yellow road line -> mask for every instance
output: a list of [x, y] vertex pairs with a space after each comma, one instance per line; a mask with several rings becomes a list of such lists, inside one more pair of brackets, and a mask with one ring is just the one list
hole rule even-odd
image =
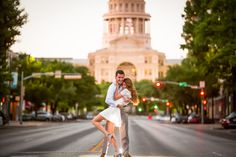
[[102, 151], [102, 147], [104, 139], [103, 139], [99, 141], [96, 145], [89, 149], [89, 152], [97, 152], [95, 151], [101, 152]]

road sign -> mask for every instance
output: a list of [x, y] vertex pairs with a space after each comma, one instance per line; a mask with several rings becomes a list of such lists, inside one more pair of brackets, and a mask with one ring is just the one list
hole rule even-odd
[[64, 79], [70, 80], [74, 80], [81, 79], [81, 75], [79, 74], [74, 75], [72, 74], [67, 74], [69, 75], [64, 75]]
[[200, 88], [205, 88], [205, 81], [200, 81], [199, 84]]
[[61, 74], [62, 75], [60, 70], [56, 70], [58, 71], [55, 71], [55, 78], [61, 78]]

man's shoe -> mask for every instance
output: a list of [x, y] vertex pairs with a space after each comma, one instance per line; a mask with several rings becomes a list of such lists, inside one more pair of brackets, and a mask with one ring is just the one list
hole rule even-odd
[[130, 157], [132, 156], [128, 153], [123, 155], [125, 156], [123, 157]]
[[117, 154], [112, 157], [122, 157], [122, 154]]
[[103, 153], [99, 156], [101, 157], [105, 157], [105, 153]]

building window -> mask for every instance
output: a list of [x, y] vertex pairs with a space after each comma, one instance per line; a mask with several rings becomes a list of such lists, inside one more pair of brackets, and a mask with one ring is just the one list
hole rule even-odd
[[126, 3], [125, 6], [125, 11], [128, 12], [128, 3]]
[[105, 64], [109, 63], [108, 57], [105, 57], [105, 56], [101, 58], [101, 63]]
[[131, 11], [134, 12], [134, 4], [132, 2], [131, 7]]
[[164, 61], [161, 59], [158, 60], [159, 66], [163, 66], [164, 65]]
[[95, 59], [91, 59], [89, 63], [91, 67], [92, 66], [93, 66], [95, 61], [93, 60]]
[[109, 73], [107, 69], [101, 69], [101, 76], [108, 76], [108, 72]]
[[152, 74], [152, 69], [145, 69], [144, 74], [145, 72], [145, 76], [151, 76]]
[[146, 56], [144, 62], [146, 64], [151, 64], [152, 62], [152, 57], [150, 56]]
[[142, 3], [141, 7], [141, 11], [144, 11], [144, 5]]
[[123, 11], [122, 7], [122, 3], [120, 3], [119, 6], [119, 11]]
[[113, 8], [113, 6], [114, 5], [110, 4], [110, 8], [111, 12]]

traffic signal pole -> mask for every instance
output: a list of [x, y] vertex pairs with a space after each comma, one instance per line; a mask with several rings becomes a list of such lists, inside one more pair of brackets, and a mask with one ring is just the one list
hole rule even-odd
[[24, 78], [24, 73], [22, 70], [21, 75], [20, 92], [20, 97], [19, 112], [18, 111], [19, 115], [19, 123], [22, 124], [22, 111], [24, 95], [25, 92], [24, 81], [25, 80], [35, 77], [48, 76], [54, 76], [56, 78], [61, 78], [61, 76], [65, 76], [63, 78], [66, 80], [77, 80], [82, 78], [81, 74], [79, 73], [61, 73], [61, 71], [59, 70], [55, 72], [49, 72], [35, 73], [31, 73], [33, 74], [25, 77]]
[[168, 81], [157, 81], [155, 84], [157, 88], [161, 88], [163, 85], [161, 84], [168, 84], [177, 85], [181, 87], [190, 87], [191, 89], [195, 89], [200, 90], [201, 102], [201, 122], [203, 125], [204, 121], [204, 106], [203, 102], [205, 95], [204, 89], [205, 87], [205, 81], [201, 81], [199, 82], [199, 86], [197, 85], [191, 85], [186, 82], [182, 82]]

